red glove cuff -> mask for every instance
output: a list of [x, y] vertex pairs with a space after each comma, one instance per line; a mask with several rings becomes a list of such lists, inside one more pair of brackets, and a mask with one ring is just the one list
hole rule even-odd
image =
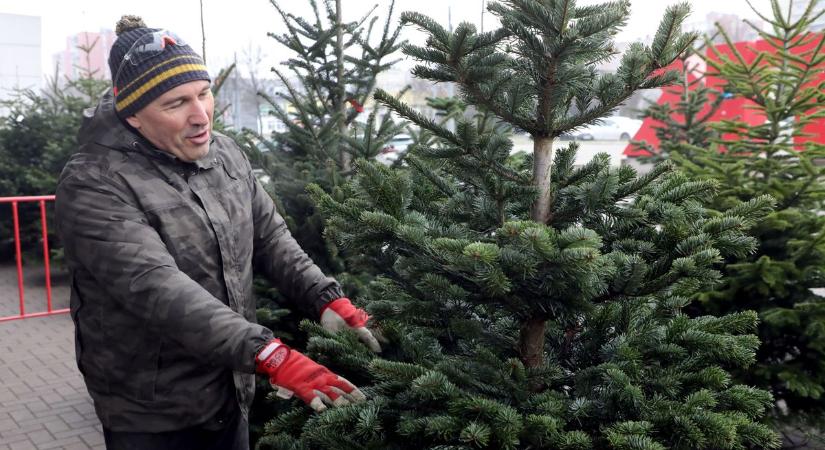
[[258, 372], [273, 375], [281, 365], [288, 357], [290, 353], [290, 348], [281, 342], [280, 339], [274, 339], [264, 346], [255, 357], [256, 367]]
[[324, 305], [321, 310], [321, 315], [328, 308], [332, 310], [342, 318], [343, 318], [349, 327], [354, 328], [358, 328], [365, 327], [370, 317], [364, 310], [355, 307], [348, 298], [342, 297]]

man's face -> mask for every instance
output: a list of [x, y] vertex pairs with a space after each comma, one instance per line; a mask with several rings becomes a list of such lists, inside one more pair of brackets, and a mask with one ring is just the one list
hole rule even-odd
[[159, 149], [171, 153], [183, 161], [192, 162], [204, 157], [208, 153], [214, 107], [214, 102], [209, 81], [199, 80], [183, 84], [164, 93], [134, 115], [127, 118], [127, 122]]

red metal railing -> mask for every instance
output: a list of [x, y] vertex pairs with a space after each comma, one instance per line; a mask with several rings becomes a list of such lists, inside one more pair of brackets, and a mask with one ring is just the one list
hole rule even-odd
[[[14, 234], [15, 250], [17, 269], [19, 301], [19, 315], [0, 317], [0, 322], [18, 319], [34, 317], [39, 317], [69, 312], [69, 309], [63, 309], [53, 310], [52, 305], [51, 278], [49, 260], [50, 262], [48, 241], [45, 203], [48, 201], [54, 201], [55, 195], [48, 195], [46, 196], [10, 197], [0, 197], [0, 203], [11, 203], [12, 207]], [[24, 295], [23, 270], [21, 249], [18, 204], [25, 202], [39, 202], [45, 271], [47, 310], [42, 312], [26, 313]]]

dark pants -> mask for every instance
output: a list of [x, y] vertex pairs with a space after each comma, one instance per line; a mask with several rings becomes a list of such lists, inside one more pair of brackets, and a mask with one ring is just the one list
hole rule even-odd
[[218, 430], [207, 429], [201, 426], [197, 426], [181, 430], [158, 433], [113, 432], [104, 428], [104, 436], [107, 450], [249, 450], [249, 432], [247, 422], [237, 413], [235, 419], [228, 424], [226, 428]]

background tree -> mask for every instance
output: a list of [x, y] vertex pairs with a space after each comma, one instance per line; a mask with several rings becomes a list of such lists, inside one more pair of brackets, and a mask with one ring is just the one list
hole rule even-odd
[[[76, 79], [60, 80], [57, 69], [45, 89], [39, 92], [29, 89], [16, 92], [11, 99], [0, 102], [0, 108], [5, 112], [0, 118], [0, 196], [50, 195], [55, 192], [58, 177], [68, 159], [77, 149], [77, 133], [82, 121], [84, 110], [95, 105], [110, 83], [100, 79], [97, 73], [90, 70], [88, 65], [77, 65], [80, 76]], [[40, 219], [39, 210], [20, 205], [21, 240], [24, 248], [34, 250], [27, 253], [27, 258], [40, 259], [42, 255], [37, 247], [40, 237]], [[2, 240], [0, 244], [0, 259], [13, 257], [13, 240]], [[0, 222], [0, 236], [13, 236], [11, 220]], [[98, 41], [94, 41], [77, 47], [88, 56]], [[0, 217], [11, 218], [11, 206], [4, 203], [0, 208]], [[57, 236], [51, 233], [49, 237], [54, 249], [58, 246]]]
[[757, 30], [772, 51], [760, 51], [749, 45], [735, 45], [722, 28], [718, 29], [728, 48], [712, 50], [707, 61], [710, 75], [722, 79], [724, 89], [736, 97], [748, 100], [750, 112], [765, 120], [756, 126], [736, 117], [713, 124], [717, 136], [710, 141], [714, 145], [704, 151], [694, 148], [688, 153], [679, 150], [672, 154], [674, 160], [693, 178], [716, 181], [721, 189], [710, 207], [720, 212], [766, 193], [777, 199], [777, 209], [753, 228], [759, 244], [756, 252], [744, 258], [729, 260], [723, 285], [702, 295], [702, 302], [694, 304], [694, 314], [725, 314], [748, 310], [758, 311], [760, 319], [759, 335], [763, 343], [758, 352], [756, 367], [735, 373], [741, 382], [771, 390], [776, 402], [772, 416], [786, 435], [785, 444], [792, 447], [807, 439], [817, 438], [820, 446], [825, 444], [822, 434], [805, 437], [810, 431], [823, 429], [825, 408], [825, 301], [811, 289], [825, 287], [825, 218], [822, 214], [825, 195], [825, 170], [822, 166], [825, 146], [809, 138], [813, 121], [825, 117], [825, 83], [821, 76], [825, 63], [823, 33], [808, 33], [809, 25], [825, 13], [821, 2], [813, 0], [795, 21], [772, 0], [772, 15], [759, 14], [771, 27], [765, 31]]
[[[400, 29], [392, 26], [393, 6], [391, 2], [380, 36], [374, 33], [379, 22], [374, 7], [356, 22], [343, 21], [340, 1], [324, 0], [321, 5], [312, 0], [313, 18], [308, 20], [289, 13], [276, 1], [271, 2], [283, 20], [287, 32], [268, 35], [291, 51], [292, 57], [283, 63], [286, 69], [272, 68], [284, 89], [273, 97], [262, 91], [257, 93], [287, 130], [266, 137], [252, 130], [226, 130], [244, 147], [252, 162], [270, 181], [265, 186], [273, 197], [291, 232], [301, 246], [324, 272], [336, 277], [349, 295], [355, 295], [376, 269], [359, 257], [346, 260], [340, 255], [338, 247], [325, 238], [323, 221], [305, 190], [308, 184], [316, 184], [334, 195], [340, 195], [340, 186], [351, 173], [351, 157], [371, 158], [377, 155], [387, 142], [404, 128], [404, 124], [395, 122], [388, 113], [380, 114], [376, 108], [367, 113], [365, 106], [375, 86], [377, 77], [396, 62], [392, 57], [401, 45], [398, 36]], [[277, 290], [263, 280], [256, 280], [256, 293], [258, 297], [258, 322], [287, 337], [296, 348], [303, 348], [307, 336], [296, 327], [304, 312], [290, 310]], [[253, 443], [262, 432], [264, 421], [283, 410], [287, 405], [262, 401], [264, 397], [259, 394], [250, 414], [250, 427]], [[260, 379], [259, 393], [269, 390], [267, 381]]]
[[[276, 41], [290, 50], [294, 56], [284, 63], [288, 72], [276, 68], [272, 69], [285, 87], [275, 98], [261, 94], [287, 130], [268, 137], [248, 134], [244, 140], [253, 160], [272, 180], [271, 188], [294, 236], [316, 263], [329, 274], [341, 274], [347, 270], [336, 247], [323, 238], [323, 223], [306, 193], [306, 186], [314, 182], [333, 194], [349, 173], [349, 162], [352, 157], [375, 157], [388, 140], [400, 132], [403, 125], [394, 123], [389, 114], [379, 115], [375, 109], [364, 119], [364, 106], [375, 87], [377, 77], [397, 62], [390, 59], [400, 46], [399, 29], [391, 27], [393, 7], [391, 3], [380, 36], [375, 40], [373, 32], [378, 21], [373, 8], [357, 22], [344, 22], [332, 1], [324, 0], [322, 9], [313, 1], [314, 20], [306, 20], [284, 11], [276, 1], [271, 2], [282, 18], [287, 31], [282, 34], [269, 33]], [[343, 275], [338, 275], [349, 288], [357, 289], [358, 281]]]
[[[562, 0], [511, 0], [488, 5], [503, 27], [483, 34], [463, 23], [452, 33], [421, 13], [403, 13], [402, 20], [427, 32], [426, 46], [406, 46], [404, 52], [422, 62], [413, 73], [428, 80], [457, 83], [464, 101], [496, 120], [477, 122], [459, 119], [453, 132], [416, 112], [381, 90], [375, 98], [436, 137], [433, 145], [416, 147], [408, 158], [409, 172], [393, 170], [364, 160], [358, 164], [358, 175], [343, 187], [343, 202], [313, 186], [313, 195], [328, 217], [329, 233], [344, 247], [383, 259], [383, 275], [360, 297], [392, 343], [380, 357], [371, 354], [352, 334], [331, 335], [307, 321], [312, 355], [364, 388], [369, 401], [315, 415], [300, 406], [272, 420], [258, 448], [404, 449], [409, 448], [470, 449], [555, 448], [678, 449], [775, 447], [777, 437], [758, 421], [771, 401], [769, 393], [732, 382], [727, 369], [751, 364], [757, 346], [755, 313], [689, 318], [681, 312], [699, 290], [709, 288], [720, 276], [715, 266], [723, 256], [747, 254], [756, 243], [742, 232], [767, 213], [772, 199], [762, 196], [718, 216], [709, 215], [700, 203], [713, 192], [713, 182], [690, 180], [665, 163], [642, 177], [629, 167], [614, 168], [605, 154], [575, 168], [575, 142], [553, 155], [552, 141], [562, 134], [606, 116], [637, 89], [665, 86], [677, 77], [662, 70], [690, 45], [695, 36], [678, 31], [689, 10], [686, 3], [668, 8], [651, 46], [632, 44], [615, 73], [597, 73], [596, 66], [614, 55], [613, 37], [626, 22], [630, 3], [622, 1], [584, 7]], [[529, 132], [535, 141], [533, 156], [520, 163], [509, 158], [512, 142], [496, 130], [497, 121]]]
[[703, 66], [705, 65], [701, 55], [707, 45], [700, 45], [681, 55], [677, 61], [680, 72], [679, 82], [665, 89], [665, 94], [669, 93], [680, 97], [676, 103], [665, 102], [660, 104], [652, 103], [642, 114], [642, 118], [650, 118], [656, 121], [654, 128], [659, 144], [657, 148], [646, 142], [632, 142], [635, 147], [647, 151], [650, 155], [639, 158], [645, 162], [654, 164], [669, 158], [674, 149], [678, 149], [682, 155], [689, 156], [696, 148], [705, 149], [710, 147], [712, 139], [718, 137], [718, 133], [711, 125], [712, 119], [722, 105], [723, 100], [729, 97], [728, 93], [720, 92], [708, 85]]

